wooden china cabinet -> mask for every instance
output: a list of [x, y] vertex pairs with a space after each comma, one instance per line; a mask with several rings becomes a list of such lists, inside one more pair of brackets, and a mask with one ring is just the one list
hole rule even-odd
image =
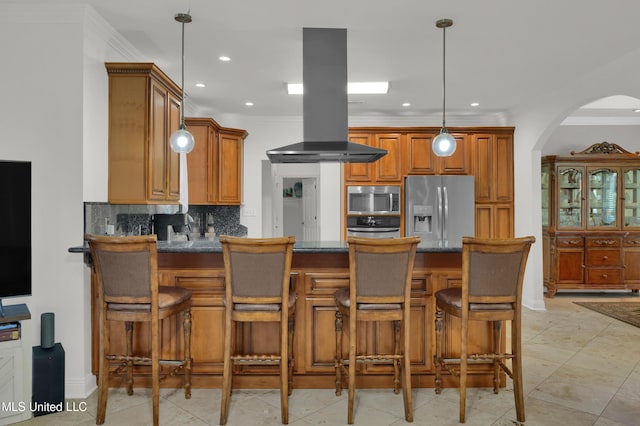
[[581, 152], [573, 152], [568, 156], [547, 156], [542, 159], [541, 176], [544, 283], [547, 289], [546, 296], [551, 297], [560, 289], [600, 290], [627, 289], [637, 292], [640, 287], [640, 154], [628, 152], [616, 144], [603, 142], [593, 145]]

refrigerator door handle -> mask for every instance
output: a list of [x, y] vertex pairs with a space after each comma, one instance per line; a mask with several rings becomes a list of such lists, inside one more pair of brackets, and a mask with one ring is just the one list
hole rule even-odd
[[438, 239], [441, 239], [442, 237], [441, 233], [443, 221], [443, 206], [442, 191], [442, 187], [438, 186], [437, 189], [437, 204], [436, 208], [438, 224], [438, 228], [436, 228], [438, 232]]
[[448, 209], [448, 195], [447, 188], [445, 185], [443, 188], [444, 201], [443, 216], [443, 222], [442, 220], [443, 226], [443, 241], [447, 241], [447, 231]]

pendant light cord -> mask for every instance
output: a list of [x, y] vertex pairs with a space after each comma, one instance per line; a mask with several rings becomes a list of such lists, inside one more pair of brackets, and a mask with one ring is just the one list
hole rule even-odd
[[182, 44], [181, 48], [182, 53], [181, 68], [181, 82], [182, 102], [180, 110], [181, 111], [180, 124], [180, 128], [185, 128], [184, 121], [185, 96], [184, 85], [184, 69], [185, 55], [184, 51], [185, 51], [184, 45], [185, 35], [185, 23], [183, 20], [182, 25]]
[[446, 52], [446, 27], [443, 26], [443, 56], [442, 87], [442, 127], [445, 128], [445, 117], [446, 95], [446, 58], [445, 60]]

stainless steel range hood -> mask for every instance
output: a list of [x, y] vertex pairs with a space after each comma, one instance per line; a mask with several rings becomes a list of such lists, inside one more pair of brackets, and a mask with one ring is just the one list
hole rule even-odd
[[266, 151], [271, 163], [355, 162], [360, 163], [373, 162], [387, 154], [386, 150], [376, 148], [348, 141], [347, 78], [347, 33], [345, 29], [303, 28], [303, 125], [304, 141]]

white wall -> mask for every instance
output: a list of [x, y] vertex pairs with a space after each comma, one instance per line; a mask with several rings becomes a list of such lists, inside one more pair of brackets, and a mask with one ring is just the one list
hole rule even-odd
[[[640, 99], [640, 81], [633, 70], [640, 68], [640, 48], [609, 63], [575, 78], [560, 87], [553, 88], [528, 102], [515, 111], [511, 121], [516, 128], [515, 137], [515, 155], [516, 164], [514, 180], [515, 188], [515, 235], [535, 235], [538, 241], [532, 248], [527, 268], [523, 293], [523, 304], [533, 309], [544, 309], [542, 264], [540, 179], [540, 166], [541, 152], [565, 151], [575, 144], [577, 138], [563, 138], [571, 129], [558, 128], [563, 119], [579, 107], [595, 100], [614, 95], [626, 95]], [[608, 131], [617, 136], [625, 132], [603, 128], [596, 134], [594, 126], [592, 134], [605, 135]], [[629, 138], [629, 144], [625, 148], [631, 151], [639, 151], [640, 145]], [[552, 138], [557, 129], [557, 135]]]
[[65, 348], [65, 395], [69, 398], [86, 397], [95, 386], [95, 378], [90, 373], [90, 284], [88, 268], [84, 265], [82, 255], [69, 253], [68, 248], [83, 244], [83, 200], [106, 201], [106, 168], [107, 136], [106, 125], [107, 81], [104, 66], [108, 51], [112, 60], [123, 60], [123, 56], [107, 46], [118, 39], [113, 30], [92, 9], [81, 6], [59, 6], [2, 4], [0, 8], [0, 55], [6, 60], [0, 71], [0, 90], [5, 101], [0, 104], [4, 137], [0, 147], [0, 158], [32, 161], [32, 251], [33, 271], [32, 296], [4, 301], [6, 304], [27, 303], [32, 315], [31, 323], [33, 340], [27, 344], [35, 346], [40, 344], [40, 315], [44, 312], [55, 312], [55, 340]]
[[618, 125], [614, 126], [598, 125], [560, 125], [550, 136], [547, 142], [542, 149], [542, 156], [549, 155], [567, 155], [572, 151], [581, 152], [591, 145], [605, 141], [610, 143], [614, 143], [629, 151], [635, 152], [640, 150], [640, 126], [636, 125]]

